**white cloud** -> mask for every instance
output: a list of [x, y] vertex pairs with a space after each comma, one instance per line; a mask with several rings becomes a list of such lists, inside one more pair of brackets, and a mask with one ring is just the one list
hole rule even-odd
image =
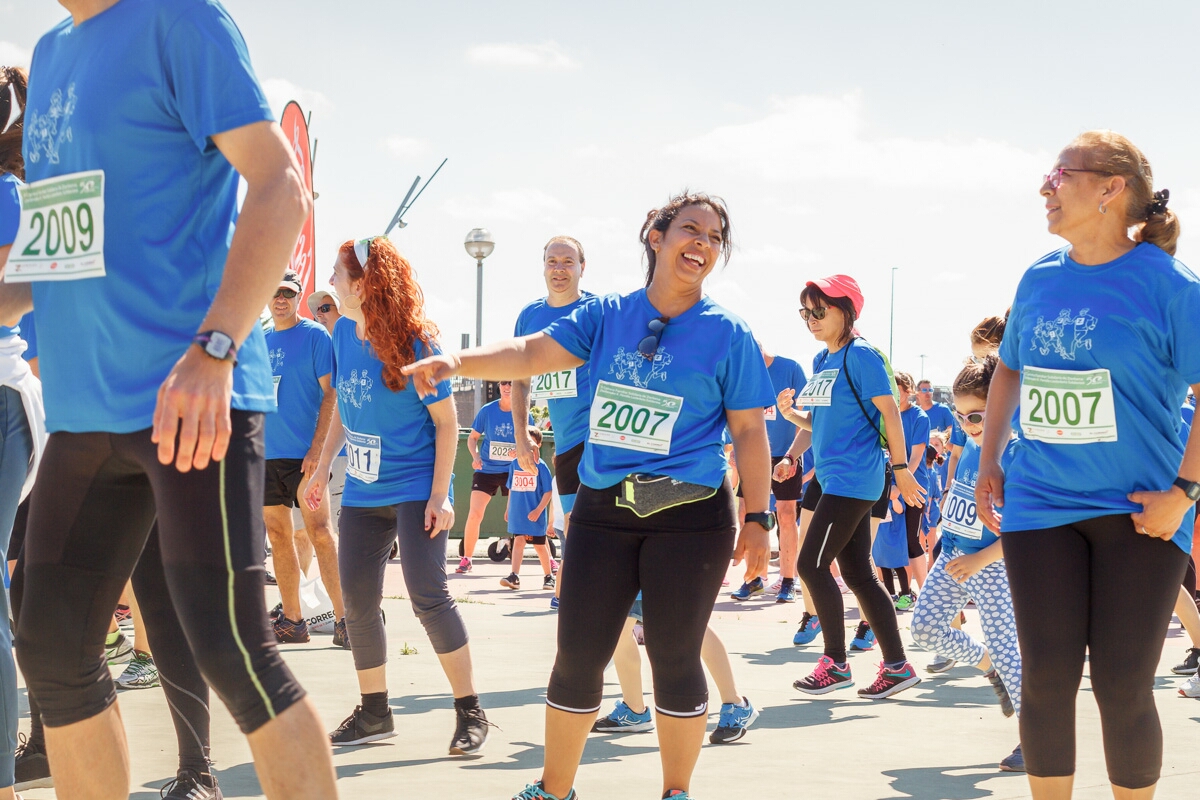
[[574, 152], [575, 157], [582, 160], [613, 160], [617, 155], [615, 150], [593, 143], [576, 148]]
[[468, 48], [466, 55], [471, 63], [488, 66], [528, 68], [556, 70], [571, 70], [579, 68], [580, 64], [567, 56], [559, 44], [553, 41], [547, 41], [540, 44], [533, 45], [512, 43], [496, 43], [476, 45]]
[[496, 221], [552, 220], [555, 213], [563, 208], [562, 203], [556, 198], [538, 189], [532, 188], [517, 189], [491, 192], [487, 197], [453, 198], [443, 204], [444, 211], [453, 217], [471, 221], [475, 224], [487, 226]]
[[959, 283], [967, 280], [967, 276], [963, 273], [951, 271], [942, 271], [937, 274], [936, 279], [938, 283]]
[[19, 66], [28, 67], [30, 63], [32, 52], [28, 49], [7, 41], [0, 41], [0, 65], [9, 66]]
[[283, 109], [289, 101], [296, 100], [305, 112], [322, 111], [332, 106], [321, 92], [304, 89], [285, 79], [277, 78], [270, 78], [262, 82], [263, 89], [272, 108], [278, 116], [282, 115]]
[[423, 155], [429, 151], [429, 143], [425, 140], [413, 137], [391, 136], [383, 140], [383, 145], [391, 156], [399, 158], [406, 158]]

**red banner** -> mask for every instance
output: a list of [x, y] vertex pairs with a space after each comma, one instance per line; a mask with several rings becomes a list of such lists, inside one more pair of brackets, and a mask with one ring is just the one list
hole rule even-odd
[[[299, 309], [301, 316], [312, 318], [305, 299], [315, 290], [315, 211], [307, 219], [296, 243], [288, 268], [299, 273], [304, 290]], [[311, 196], [313, 189], [313, 177], [310, 142], [307, 121], [298, 103], [291, 100], [284, 109], [281, 122], [281, 126], [303, 169], [306, 186]]]

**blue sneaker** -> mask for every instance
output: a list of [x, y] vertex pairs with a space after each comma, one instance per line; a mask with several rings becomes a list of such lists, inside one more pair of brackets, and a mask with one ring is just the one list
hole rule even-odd
[[730, 594], [731, 598], [736, 601], [744, 601], [762, 594], [766, 591], [761, 577], [757, 577], [747, 583], [743, 583], [741, 587]]
[[1026, 772], [1024, 759], [1020, 743], [1011, 754], [1001, 761], [999, 767], [1001, 771], [1012, 772]]
[[557, 596], [553, 596], [550, 601], [550, 606], [551, 610], [557, 611], [559, 608], [559, 599]]
[[710, 736], [710, 742], [714, 744], [730, 743], [736, 741], [744, 736], [748, 728], [757, 718], [759, 714], [747, 698], [743, 697], [744, 706], [732, 704], [722, 704], [718, 725]]
[[623, 700], [617, 702], [613, 711], [607, 716], [596, 720], [592, 727], [592, 732], [642, 732], [654, 730], [654, 725], [651, 713], [648, 707], [640, 714], [634, 713]]
[[662, 800], [692, 800], [687, 792], [682, 790], [668, 790], [668, 792], [662, 796]]
[[855, 652], [867, 651], [873, 648], [877, 638], [866, 621], [861, 621], [857, 627], [855, 635], [850, 645], [850, 651]]
[[527, 785], [524, 790], [512, 797], [512, 800], [577, 800], [577, 795], [573, 787], [566, 796], [560, 798], [545, 791], [541, 780], [533, 784]]
[[796, 592], [793, 580], [784, 579], [781, 583], [776, 599], [776, 603], [794, 603], [796, 600]]
[[793, 645], [806, 645], [814, 641], [821, 630], [821, 625], [818, 617], [805, 612], [802, 617], [799, 628], [794, 636], [793, 641]]

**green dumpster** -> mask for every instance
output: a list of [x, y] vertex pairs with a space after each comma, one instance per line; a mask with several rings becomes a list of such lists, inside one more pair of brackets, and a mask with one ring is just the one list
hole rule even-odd
[[[452, 539], [462, 539], [470, 507], [471, 489], [473, 474], [472, 461], [467, 445], [470, 428], [460, 428], [458, 445], [455, 462], [453, 483], [454, 497], [455, 522], [450, 534]], [[498, 492], [488, 505], [480, 531], [480, 539], [507, 537], [507, 528], [504, 516], [508, 499]], [[552, 431], [544, 431], [541, 449], [541, 458], [548, 466], [553, 474], [554, 437]]]

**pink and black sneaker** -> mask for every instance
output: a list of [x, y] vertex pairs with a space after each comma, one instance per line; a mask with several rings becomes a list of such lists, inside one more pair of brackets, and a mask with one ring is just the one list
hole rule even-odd
[[849, 667], [841, 668], [828, 656], [822, 655], [818, 661], [816, 669], [808, 677], [794, 682], [794, 688], [807, 694], [818, 695], [824, 694], [840, 688], [852, 686], [854, 682]]
[[880, 670], [876, 679], [871, 685], [856, 692], [859, 696], [868, 699], [883, 699], [896, 694], [921, 682], [921, 678], [917, 674], [915, 669], [910, 662], [905, 661], [899, 668], [888, 668], [885, 663], [880, 665]]

